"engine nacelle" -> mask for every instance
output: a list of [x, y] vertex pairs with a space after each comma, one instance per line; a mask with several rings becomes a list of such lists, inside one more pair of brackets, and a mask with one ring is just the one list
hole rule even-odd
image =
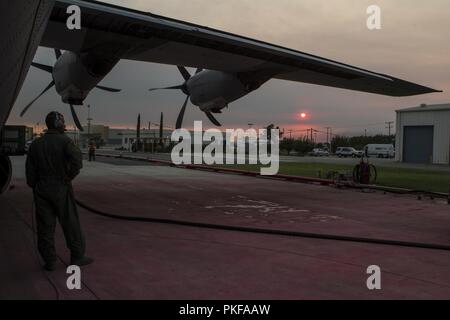
[[224, 108], [230, 103], [244, 96], [249, 93], [246, 87], [235, 75], [223, 72], [207, 70], [209, 71], [204, 71], [192, 77], [187, 83], [187, 89], [191, 96], [191, 101], [194, 105], [199, 106], [202, 111], [219, 111]]
[[77, 54], [66, 50], [59, 58], [54, 67], [52, 76], [55, 83], [56, 90], [61, 97], [63, 102], [81, 106], [91, 90], [109, 73], [119, 60], [114, 58], [110, 59], [90, 53], [85, 53]]

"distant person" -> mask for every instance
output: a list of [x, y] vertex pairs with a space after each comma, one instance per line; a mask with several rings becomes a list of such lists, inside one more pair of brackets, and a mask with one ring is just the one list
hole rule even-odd
[[38, 237], [38, 250], [45, 263], [44, 268], [49, 271], [55, 270], [57, 257], [54, 237], [57, 218], [63, 230], [67, 246], [71, 253], [71, 265], [81, 266], [91, 264], [94, 260], [85, 256], [85, 240], [81, 228], [72, 186], [72, 180], [79, 174], [82, 167], [82, 152], [65, 133], [65, 125], [64, 116], [57, 112], [50, 112], [45, 119], [48, 130], [42, 137], [38, 138], [31, 144], [26, 163], [26, 173], [27, 183], [33, 190], [34, 200], [36, 208], [37, 233]]
[[90, 163], [92, 161], [96, 161], [96, 147], [93, 141], [91, 141], [88, 148], [89, 158]]

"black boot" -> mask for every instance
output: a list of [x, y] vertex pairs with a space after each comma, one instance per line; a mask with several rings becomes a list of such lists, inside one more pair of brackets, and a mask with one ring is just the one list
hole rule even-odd
[[44, 269], [47, 271], [55, 271], [56, 269], [56, 262], [54, 261], [52, 262], [48, 262], [44, 265]]
[[94, 262], [94, 259], [90, 258], [85, 256], [86, 257], [78, 258], [72, 258], [71, 261], [71, 265], [84, 266], [91, 264]]

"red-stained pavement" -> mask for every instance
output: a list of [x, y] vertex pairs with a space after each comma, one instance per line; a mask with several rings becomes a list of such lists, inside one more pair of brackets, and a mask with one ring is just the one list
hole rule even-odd
[[[61, 261], [55, 273], [43, 273], [36, 259], [31, 229], [32, 196], [24, 181], [23, 172], [24, 158], [14, 158], [14, 189], [0, 198], [0, 246], [5, 257], [0, 260], [0, 298], [55, 299], [57, 295], [64, 299], [450, 299], [450, 252], [444, 251], [233, 232], [108, 219], [79, 210], [87, 240], [88, 254], [96, 259], [96, 263], [83, 269], [81, 291], [69, 291], [66, 286], [65, 268]], [[105, 160], [95, 163], [86, 163], [82, 174], [75, 182], [76, 196], [87, 204], [104, 211], [122, 215], [155, 217], [241, 226], [247, 226], [442, 244], [450, 245], [450, 207], [442, 200], [418, 200], [414, 197], [336, 189], [328, 187], [260, 179], [235, 175], [204, 172], [136, 163], [129, 160]], [[366, 268], [371, 265], [379, 265], [382, 271], [382, 291], [369, 291], [366, 286]], [[63, 261], [67, 261], [68, 254], [61, 232], [57, 230], [58, 250]], [[58, 290], [51, 287], [50, 280]]]

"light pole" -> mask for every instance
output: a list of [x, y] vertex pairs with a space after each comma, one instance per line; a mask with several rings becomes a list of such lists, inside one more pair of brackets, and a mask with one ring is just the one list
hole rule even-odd
[[388, 130], [388, 134], [390, 138], [391, 135], [391, 130], [393, 126], [394, 122], [393, 121], [390, 121], [386, 122], [387, 127], [386, 127]]
[[90, 134], [91, 126], [91, 121], [93, 120], [90, 116], [90, 107], [91, 107], [89, 103], [88, 108], [88, 119], [87, 117], [88, 125], [88, 143], [89, 145], [91, 138], [90, 139], [91, 132]]
[[330, 153], [332, 153], [332, 149], [333, 137], [333, 130], [330, 126], [329, 131], [330, 140], [329, 145], [330, 149]]
[[331, 134], [330, 136], [331, 127], [325, 127], [325, 128], [327, 131], [326, 136], [327, 134], [326, 139], [327, 145], [328, 147], [330, 146]]

